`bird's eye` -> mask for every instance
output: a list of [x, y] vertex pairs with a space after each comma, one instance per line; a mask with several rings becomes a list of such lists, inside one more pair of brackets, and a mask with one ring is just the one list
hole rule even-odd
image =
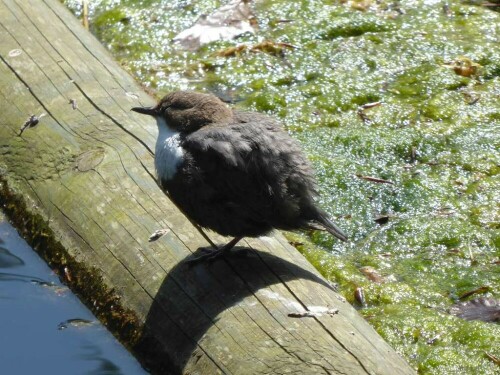
[[169, 106], [169, 108], [176, 110], [181, 110], [188, 109], [193, 107], [193, 104], [189, 102], [185, 101], [175, 101], [177, 102], [172, 102]]

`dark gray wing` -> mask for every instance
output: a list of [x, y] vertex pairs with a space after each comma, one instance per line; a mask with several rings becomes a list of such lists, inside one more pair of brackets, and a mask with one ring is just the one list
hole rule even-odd
[[247, 212], [251, 219], [267, 221], [273, 227], [291, 229], [306, 225], [308, 213], [303, 211], [313, 206], [312, 199], [315, 193], [315, 185], [312, 170], [298, 143], [282, 130], [275, 120], [264, 121], [269, 117], [262, 115], [257, 122], [242, 122], [229, 125], [209, 125], [187, 136], [181, 145], [192, 155], [194, 162], [204, 174], [202, 179], [205, 189], [212, 192], [214, 200], [220, 200], [221, 204], [232, 205], [236, 209]]

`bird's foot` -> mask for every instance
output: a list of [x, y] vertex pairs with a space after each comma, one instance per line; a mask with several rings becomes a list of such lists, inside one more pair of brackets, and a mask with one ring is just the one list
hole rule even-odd
[[169, 229], [160, 229], [158, 230], [157, 230], [151, 234], [148, 240], [148, 242], [153, 242], [157, 240], [170, 231]]
[[210, 247], [200, 249], [206, 254], [204, 254], [189, 260], [186, 260], [185, 263], [189, 265], [194, 265], [198, 263], [205, 262], [212, 262], [222, 257], [232, 249], [241, 238], [235, 238], [225, 245], [219, 248], [214, 249]]
[[204, 262], [212, 262], [216, 260], [225, 255], [228, 251], [225, 247], [224, 245], [223, 247], [216, 249], [214, 249], [210, 247], [202, 248], [201, 250], [204, 254], [196, 257], [186, 261], [184, 262], [189, 265], [193, 265]]

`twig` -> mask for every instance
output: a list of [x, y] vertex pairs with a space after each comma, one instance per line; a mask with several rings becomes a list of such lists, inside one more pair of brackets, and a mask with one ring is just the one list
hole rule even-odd
[[378, 183], [395, 184], [392, 181], [374, 177], [361, 175], [360, 174], [356, 174], [356, 177], [368, 181]]
[[296, 318], [311, 317], [320, 317], [324, 314], [331, 316], [335, 315], [339, 313], [339, 310], [335, 308], [331, 308], [323, 311], [312, 311], [296, 312], [288, 313], [289, 318], [290, 317]]
[[89, 20], [88, 15], [89, 17], [88, 6], [88, 0], [82, 0], [82, 23], [83, 27], [87, 30], [89, 30]]
[[496, 365], [500, 365], [500, 359], [497, 357], [485, 351], [484, 350], [485, 355], [493, 361]]

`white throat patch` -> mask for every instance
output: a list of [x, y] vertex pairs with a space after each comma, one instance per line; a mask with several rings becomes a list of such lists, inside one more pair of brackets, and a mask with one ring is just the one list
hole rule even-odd
[[184, 151], [180, 144], [180, 133], [169, 128], [164, 118], [157, 117], [157, 123], [159, 131], [155, 149], [155, 168], [159, 180], [169, 180], [173, 178], [179, 166], [183, 159]]

